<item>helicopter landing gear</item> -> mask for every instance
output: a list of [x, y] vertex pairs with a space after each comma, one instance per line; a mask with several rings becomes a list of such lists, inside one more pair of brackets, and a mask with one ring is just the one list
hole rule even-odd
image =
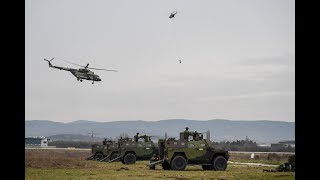
[[91, 83], [94, 84], [94, 81]]

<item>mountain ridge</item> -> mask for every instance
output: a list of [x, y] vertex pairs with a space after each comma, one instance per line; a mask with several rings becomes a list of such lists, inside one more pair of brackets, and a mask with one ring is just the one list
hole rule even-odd
[[248, 136], [251, 139], [257, 142], [266, 143], [275, 143], [284, 140], [295, 140], [295, 122], [264, 120], [258, 120], [254, 121], [248, 120], [231, 120], [223, 119], [201, 120], [177, 119], [167, 119], [163, 120], [153, 121], [133, 120], [121, 121], [99, 122], [87, 120], [79, 120], [65, 123], [47, 120], [25, 120], [25, 136], [51, 136], [61, 134], [78, 134], [87, 135], [93, 131], [94, 135], [101, 138], [108, 137], [117, 137], [122, 133], [126, 133], [131, 137], [138, 132], [141, 134], [145, 134], [157, 136], [164, 136], [165, 132], [171, 137], [178, 137], [180, 132], [184, 130], [188, 126], [190, 131], [204, 132], [210, 129], [211, 137], [214, 141], [230, 141], [244, 139]]

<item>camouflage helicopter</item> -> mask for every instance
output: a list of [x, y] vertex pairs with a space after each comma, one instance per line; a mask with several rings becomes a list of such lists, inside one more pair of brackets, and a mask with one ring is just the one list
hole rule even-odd
[[105, 69], [91, 68], [87, 66], [89, 66], [89, 62], [86, 66], [83, 66], [73, 63], [66, 61], [66, 62], [79, 66], [84, 68], [82, 68], [76, 69], [64, 67], [57, 66], [53, 66], [51, 63], [51, 62], [54, 58], [50, 59], [52, 60], [43, 59], [46, 61], [48, 61], [49, 65], [49, 67], [58, 69], [62, 70], [69, 71], [76, 77], [78, 81], [82, 82], [83, 79], [86, 80], [92, 81], [92, 84], [94, 84], [94, 81], [101, 81], [101, 79], [98, 75], [94, 74], [95, 73], [89, 70], [89, 69], [100, 70], [109, 71], [118, 72], [115, 70], [109, 70]]

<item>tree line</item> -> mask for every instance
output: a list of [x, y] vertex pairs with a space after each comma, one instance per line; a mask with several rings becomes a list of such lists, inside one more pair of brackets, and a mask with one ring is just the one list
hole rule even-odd
[[295, 148], [289, 145], [287, 146], [283, 145], [279, 145], [275, 148], [274, 148], [270, 146], [260, 146], [255, 142], [246, 137], [246, 139], [244, 140], [229, 141], [213, 142], [214, 147], [230, 151], [239, 151], [258, 152], [269, 152], [273, 151], [280, 152], [295, 152]]

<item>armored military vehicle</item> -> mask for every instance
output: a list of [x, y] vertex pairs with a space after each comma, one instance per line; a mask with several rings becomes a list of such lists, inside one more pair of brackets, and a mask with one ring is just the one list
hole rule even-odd
[[87, 159], [94, 159], [100, 161], [115, 159], [117, 158], [119, 154], [118, 153], [118, 143], [115, 141], [108, 140], [104, 139], [102, 146], [101, 144], [93, 144], [91, 149], [92, 153]]
[[180, 139], [175, 141], [175, 138], [163, 139], [158, 140], [159, 151], [150, 159], [150, 163], [148, 165], [151, 169], [155, 169], [155, 166], [161, 164], [164, 170], [185, 170], [187, 165], [201, 165], [203, 170], [225, 170], [227, 167], [227, 162], [229, 158], [229, 154], [228, 151], [221, 150], [214, 147], [210, 141], [210, 135], [208, 131], [207, 135], [207, 139], [204, 139], [202, 133], [188, 131], [188, 127], [185, 131], [180, 133]]
[[149, 160], [152, 156], [154, 154], [158, 151], [157, 147], [155, 145], [151, 140], [151, 136], [144, 135], [142, 136], [135, 136], [135, 138], [134, 139], [130, 138], [119, 139], [118, 146], [119, 144], [119, 158], [123, 164], [133, 164], [138, 160]]

